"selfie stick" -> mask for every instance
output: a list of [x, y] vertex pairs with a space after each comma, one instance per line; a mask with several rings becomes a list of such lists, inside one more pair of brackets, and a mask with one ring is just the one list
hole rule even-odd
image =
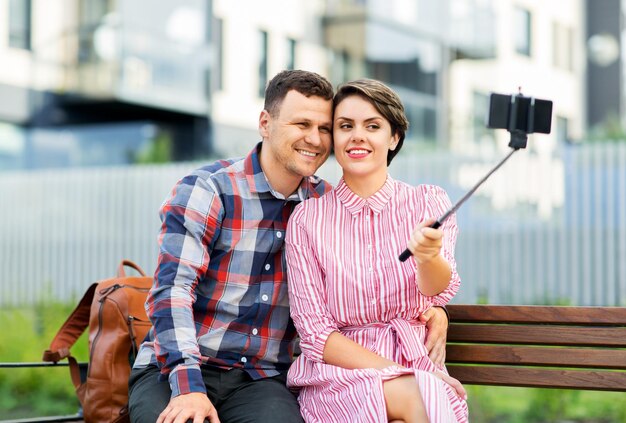
[[[446, 213], [440, 217], [432, 224], [429, 227], [436, 229], [440, 227], [450, 215], [452, 215], [478, 188], [481, 185], [497, 170], [519, 149], [524, 147], [513, 147], [512, 151], [506, 156], [466, 194], [450, 209]], [[402, 252], [398, 259], [402, 262], [406, 261], [412, 254], [408, 248]]]
[[[491, 94], [489, 115], [486, 127], [492, 128], [507, 129], [511, 136], [508, 146], [512, 148], [511, 152], [505, 157], [447, 212], [433, 223], [430, 227], [436, 229], [440, 227], [448, 217], [454, 213], [488, 178], [508, 160], [515, 151], [526, 147], [529, 132], [550, 133], [552, 110], [552, 101], [536, 99], [522, 96], [521, 87], [518, 95]], [[406, 261], [412, 254], [407, 247], [398, 258], [402, 262]]]

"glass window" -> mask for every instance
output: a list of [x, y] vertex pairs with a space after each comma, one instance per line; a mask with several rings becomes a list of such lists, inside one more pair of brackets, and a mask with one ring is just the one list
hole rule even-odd
[[32, 0], [10, 0], [9, 7], [9, 46], [15, 48], [30, 50], [31, 48], [31, 6]]
[[531, 35], [531, 15], [528, 10], [520, 8], [516, 8], [514, 14], [514, 35], [515, 51], [520, 54], [530, 56], [531, 54], [531, 46], [532, 42]]
[[266, 85], [268, 81], [268, 33], [265, 31], [259, 31], [259, 66], [258, 93], [259, 97], [264, 97]]
[[369, 23], [367, 28], [366, 61], [367, 76], [397, 86], [422, 93], [433, 95], [438, 95], [438, 76], [442, 69], [442, 50], [441, 45], [433, 41], [417, 37], [414, 33], [399, 30], [393, 27], [376, 23]]
[[421, 101], [415, 101], [409, 95], [409, 98], [403, 98], [407, 117], [410, 123], [406, 136], [406, 141], [432, 144], [436, 144], [437, 140], [437, 113], [435, 109], [423, 105]]
[[212, 20], [213, 24], [212, 46], [214, 49], [214, 57], [215, 63], [212, 67], [213, 77], [213, 89], [218, 91], [223, 89], [223, 65], [224, 59], [223, 28], [223, 20], [219, 18], [215, 18]]
[[347, 81], [351, 79], [350, 76], [350, 54], [346, 51], [330, 50], [330, 77], [331, 82], [335, 85], [338, 85]]
[[423, 108], [423, 114], [424, 118], [422, 131], [423, 139], [427, 142], [432, 143], [436, 143], [437, 139], [437, 114], [435, 110], [431, 108]]
[[568, 70], [573, 70], [573, 30], [557, 22], [553, 22], [552, 39], [552, 47], [553, 65], [558, 68]]
[[558, 143], [565, 143], [569, 142], [568, 125], [568, 119], [561, 116], [556, 116], [556, 136]]
[[574, 69], [574, 51], [575, 37], [575, 33], [573, 28], [568, 28], [566, 31], [567, 37], [566, 48], [567, 53], [568, 51], [567, 58], [567, 63], [566, 65], [568, 70], [573, 71]]
[[483, 93], [478, 92], [474, 92], [472, 98], [473, 105], [472, 110], [472, 134], [473, 142], [477, 145], [481, 145], [486, 142], [494, 141], [493, 131], [489, 130], [486, 126], [487, 118], [487, 114], [489, 110], [489, 96]]
[[295, 39], [288, 38], [287, 41], [287, 58], [286, 69], [292, 70], [295, 69], [296, 53], [296, 47], [297, 43]]

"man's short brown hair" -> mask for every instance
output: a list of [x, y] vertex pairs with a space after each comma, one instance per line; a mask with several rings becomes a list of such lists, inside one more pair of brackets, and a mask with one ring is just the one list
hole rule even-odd
[[294, 90], [302, 94], [307, 97], [313, 96], [317, 96], [329, 101], [333, 99], [333, 95], [334, 91], [331, 83], [325, 78], [314, 72], [299, 70], [284, 70], [279, 73], [270, 80], [265, 91], [265, 98], [264, 109], [268, 111], [271, 116], [276, 116], [282, 102], [289, 91]]

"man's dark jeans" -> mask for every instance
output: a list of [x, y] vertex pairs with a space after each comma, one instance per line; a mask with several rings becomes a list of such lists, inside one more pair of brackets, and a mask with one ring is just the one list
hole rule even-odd
[[[285, 387], [286, 373], [272, 378], [254, 380], [246, 373], [240, 369], [224, 370], [207, 366], [202, 366], [202, 371], [204, 382], [207, 388], [207, 395], [217, 410], [220, 423], [267, 423], [272, 422], [299, 423], [303, 422], [296, 397]], [[154, 423], [159, 415], [169, 402], [171, 393], [168, 381], [158, 381], [159, 371], [156, 366], [149, 366], [143, 369], [134, 369], [130, 375], [129, 404], [131, 423]]]

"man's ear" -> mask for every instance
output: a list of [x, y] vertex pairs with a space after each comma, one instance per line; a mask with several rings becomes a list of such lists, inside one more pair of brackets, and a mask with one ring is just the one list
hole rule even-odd
[[258, 129], [260, 136], [264, 139], [268, 138], [269, 136], [269, 125], [271, 118], [270, 114], [267, 110], [263, 110], [260, 114], [259, 119]]

